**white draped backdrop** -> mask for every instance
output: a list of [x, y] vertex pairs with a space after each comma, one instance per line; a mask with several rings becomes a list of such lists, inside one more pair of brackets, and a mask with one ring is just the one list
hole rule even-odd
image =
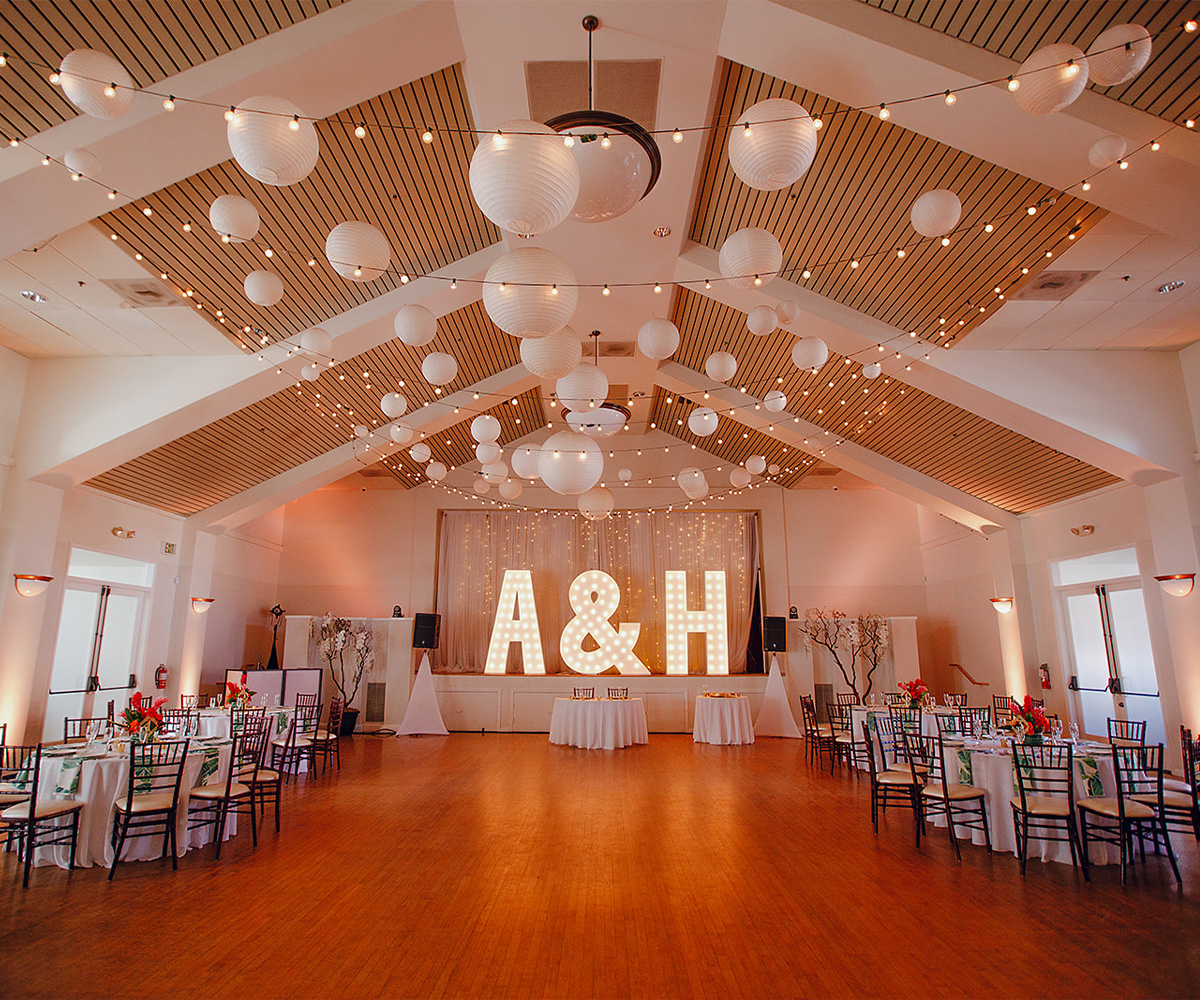
[[[726, 577], [730, 672], [744, 672], [759, 554], [757, 523], [754, 514], [726, 512], [616, 512], [606, 521], [592, 522], [574, 515], [516, 511], [444, 511], [440, 526], [437, 609], [442, 616], [440, 648], [436, 651], [435, 667], [439, 672], [482, 673], [504, 573], [508, 569], [531, 570], [547, 673], [569, 673], [558, 654], [561, 631], [574, 615], [566, 596], [571, 582], [581, 571], [600, 569], [618, 581], [622, 602], [610, 622], [641, 622], [642, 629], [634, 651], [654, 674], [665, 674], [664, 588], [666, 570], [686, 571], [689, 609], [704, 606], [704, 570], [724, 570]], [[689, 636], [689, 673], [705, 673], [703, 635]], [[509, 649], [508, 673], [522, 673], [519, 645]]]

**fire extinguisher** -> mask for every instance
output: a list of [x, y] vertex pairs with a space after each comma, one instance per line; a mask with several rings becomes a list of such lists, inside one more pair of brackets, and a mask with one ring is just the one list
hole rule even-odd
[[1051, 688], [1050, 673], [1049, 674], [1048, 664], [1043, 663], [1039, 667], [1039, 671], [1040, 685], [1043, 690], [1047, 690]]
[[156, 670], [154, 675], [155, 685], [157, 689], [165, 689], [166, 685], [167, 669], [164, 664], [160, 664]]

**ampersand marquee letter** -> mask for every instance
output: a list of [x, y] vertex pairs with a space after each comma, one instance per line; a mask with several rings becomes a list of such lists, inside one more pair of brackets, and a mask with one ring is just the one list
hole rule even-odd
[[527, 674], [545, 674], [543, 654], [530, 570], [506, 570], [503, 580], [484, 670], [484, 674], [505, 674], [510, 643], [521, 644], [523, 672]]
[[727, 675], [729, 671], [725, 578], [725, 571], [705, 571], [705, 605], [702, 611], [690, 611], [687, 606], [686, 575], [685, 571], [666, 571], [666, 674], [671, 675], [688, 675], [688, 634], [694, 632], [704, 633], [706, 638], [706, 673], [712, 675]]
[[[615, 630], [608, 618], [616, 612], [620, 599], [619, 586], [611, 576], [599, 570], [589, 570], [577, 576], [569, 588], [568, 598], [575, 615], [565, 627], [560, 638], [560, 655], [570, 669], [582, 674], [599, 674], [613, 666], [622, 674], [649, 674], [649, 670], [633, 651], [640, 633], [640, 623], [621, 622]], [[583, 649], [583, 642], [590, 633], [598, 648], [590, 650]]]

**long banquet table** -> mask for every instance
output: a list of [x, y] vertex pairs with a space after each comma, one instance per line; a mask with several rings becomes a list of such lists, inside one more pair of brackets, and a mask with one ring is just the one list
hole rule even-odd
[[[199, 736], [229, 739], [231, 734], [230, 708], [199, 709]], [[294, 713], [294, 709], [276, 706], [266, 709], [266, 718], [272, 722], [269, 728], [268, 742], [285, 734]]]
[[608, 698], [556, 698], [551, 718], [549, 741], [554, 744], [574, 746], [585, 749], [616, 749], [631, 745], [648, 743], [648, 731], [643, 700], [639, 698], [612, 699]]
[[743, 695], [701, 694], [696, 697], [693, 736], [694, 742], [721, 745], [750, 744], [755, 742], [754, 728], [749, 699]]

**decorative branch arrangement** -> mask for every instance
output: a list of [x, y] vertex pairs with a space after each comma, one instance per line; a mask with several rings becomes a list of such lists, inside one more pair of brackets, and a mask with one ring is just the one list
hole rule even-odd
[[868, 697], [872, 691], [874, 675], [886, 653], [889, 639], [889, 629], [887, 621], [884, 617], [873, 613], [859, 616], [854, 623], [854, 633], [851, 642], [852, 651], [864, 662], [865, 670], [863, 698]]
[[[856, 639], [857, 622], [838, 610], [827, 610], [815, 607], [807, 609], [801, 629], [807, 643], [820, 645], [829, 651], [844, 679], [856, 696], [859, 696], [857, 672], [855, 665], [859, 652]], [[845, 665], [839, 652], [849, 653], [849, 663]]]
[[[351, 705], [357, 693], [364, 673], [371, 670], [374, 666], [373, 633], [369, 627], [355, 627], [349, 619], [337, 617], [328, 612], [321, 618], [312, 620], [310, 624], [310, 636], [317, 639], [320, 654], [326, 661], [334, 684], [346, 706]], [[344, 658], [349, 649], [353, 657], [349, 678]]]

